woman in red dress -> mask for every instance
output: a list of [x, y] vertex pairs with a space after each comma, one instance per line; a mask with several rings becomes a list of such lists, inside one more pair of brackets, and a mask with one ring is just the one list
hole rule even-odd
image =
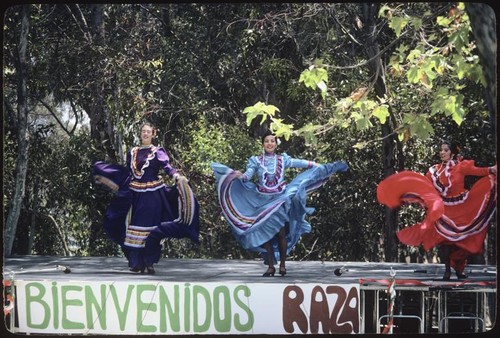
[[[442, 162], [431, 166], [425, 176], [411, 171], [405, 171], [392, 175], [381, 182], [377, 189], [377, 197], [379, 202], [391, 208], [395, 208], [404, 204], [417, 203], [423, 206], [427, 211], [425, 219], [420, 223], [405, 228], [397, 232], [397, 236], [402, 243], [413, 246], [422, 246], [426, 251], [439, 244], [444, 257], [445, 270], [443, 280], [449, 280], [452, 266], [458, 279], [468, 278], [464, 271], [468, 256], [482, 253], [484, 240], [488, 230], [489, 222], [496, 209], [496, 176], [497, 166], [485, 167], [476, 167], [473, 160], [462, 160], [459, 155], [459, 149], [456, 143], [445, 141], [440, 144], [439, 156]], [[465, 176], [483, 176], [469, 190], [464, 187]]]

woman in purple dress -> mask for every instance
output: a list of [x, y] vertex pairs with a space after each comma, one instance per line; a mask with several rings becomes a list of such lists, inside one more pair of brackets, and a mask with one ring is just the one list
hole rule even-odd
[[[190, 238], [194, 243], [199, 243], [199, 206], [189, 185], [186, 178], [178, 173], [170, 164], [169, 157], [163, 147], [153, 145], [152, 141], [156, 135], [156, 128], [151, 123], [144, 123], [140, 129], [140, 135], [141, 145], [133, 147], [127, 152], [127, 166], [97, 162], [93, 165], [92, 171], [96, 184], [102, 184], [114, 191], [115, 195], [106, 211], [103, 222], [104, 229], [110, 239], [119, 244], [128, 260], [130, 271], [152, 274], [156, 273], [153, 264], [158, 262], [161, 255], [161, 241], [166, 238]], [[163, 181], [158, 175], [161, 169], [176, 181], [176, 186], [166, 186]]]

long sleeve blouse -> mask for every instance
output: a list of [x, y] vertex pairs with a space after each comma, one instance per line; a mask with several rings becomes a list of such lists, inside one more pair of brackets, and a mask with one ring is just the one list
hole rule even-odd
[[257, 176], [257, 180], [256, 184], [259, 191], [265, 193], [275, 193], [283, 191], [284, 187], [286, 186], [285, 177], [285, 170], [288, 168], [310, 168], [318, 164], [312, 161], [293, 158], [285, 153], [279, 155], [275, 154], [269, 155], [263, 155], [253, 156], [248, 159], [246, 170], [241, 177], [244, 182], [248, 181], [255, 175]]
[[147, 189], [148, 190], [163, 186], [163, 182], [158, 175], [160, 170], [163, 169], [166, 174], [172, 177], [178, 172], [171, 166], [168, 155], [163, 147], [153, 145], [148, 147], [141, 147], [137, 146], [130, 149], [127, 154], [127, 166], [130, 170], [132, 175], [132, 179], [130, 184], [130, 188], [136, 191]]
[[489, 167], [477, 167], [473, 160], [468, 160], [458, 161], [452, 160], [445, 163], [437, 164], [431, 166], [426, 174], [426, 176], [432, 183], [441, 196], [448, 198], [456, 197], [467, 191], [464, 185], [465, 180], [465, 176], [485, 176], [489, 174]]

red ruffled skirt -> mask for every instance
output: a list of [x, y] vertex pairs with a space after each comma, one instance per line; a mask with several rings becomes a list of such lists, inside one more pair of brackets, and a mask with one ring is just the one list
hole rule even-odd
[[379, 202], [391, 208], [395, 208], [405, 204], [417, 203], [426, 209], [426, 216], [422, 222], [404, 228], [396, 233], [401, 242], [411, 246], [422, 246], [426, 251], [438, 245], [454, 245], [462, 250], [452, 251], [451, 265], [459, 271], [463, 270], [468, 255], [482, 253], [484, 240], [488, 230], [489, 222], [496, 209], [496, 176], [492, 175], [486, 176], [479, 179], [459, 202], [446, 203], [429, 180], [421, 174], [409, 171], [403, 171], [387, 178], [381, 182], [377, 188], [377, 197]]

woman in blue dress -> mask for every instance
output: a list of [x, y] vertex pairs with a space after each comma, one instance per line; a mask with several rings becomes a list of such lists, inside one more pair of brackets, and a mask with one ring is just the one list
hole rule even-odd
[[[104, 185], [114, 191], [115, 195], [106, 211], [103, 222], [103, 227], [109, 238], [120, 245], [128, 261], [130, 271], [152, 274], [156, 273], [153, 264], [158, 262], [161, 255], [161, 241], [167, 238], [190, 238], [194, 243], [199, 243], [199, 208], [198, 203], [185, 177], [181, 175], [171, 166], [168, 155], [163, 147], [153, 145], [152, 141], [156, 135], [156, 129], [151, 123], [144, 123], [140, 129], [141, 146], [132, 147], [127, 153], [126, 167], [114, 164], [109, 164], [99, 161], [94, 164], [92, 170], [96, 183]], [[166, 186], [158, 174], [162, 170], [176, 181], [176, 186]]]
[[[263, 155], [249, 157], [246, 170], [243, 174], [219, 163], [212, 162], [211, 165], [216, 177], [218, 197], [222, 212], [230, 226], [234, 236], [244, 249], [260, 252], [268, 268], [263, 277], [274, 276], [276, 270], [274, 266], [279, 259], [279, 274], [283, 276], [287, 273], [285, 263], [287, 256], [304, 233], [310, 233], [311, 225], [305, 220], [305, 216], [312, 213], [314, 209], [306, 206], [307, 193], [316, 190], [326, 182], [335, 172], [348, 170], [347, 164], [341, 161], [321, 165], [311, 161], [292, 158], [285, 153], [280, 155], [276, 153], [277, 139], [275, 135], [268, 131], [262, 136]], [[288, 184], [284, 179], [286, 168], [308, 168]], [[250, 178], [257, 175], [257, 182], [253, 183]]]

